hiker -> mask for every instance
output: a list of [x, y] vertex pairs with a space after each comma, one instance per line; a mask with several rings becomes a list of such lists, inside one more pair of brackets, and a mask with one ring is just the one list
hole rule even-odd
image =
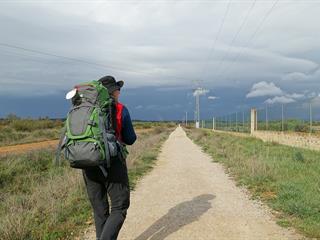
[[[96, 232], [96, 239], [107, 240], [116, 240], [125, 219], [130, 203], [130, 195], [129, 182], [126, 163], [126, 160], [119, 157], [112, 160], [111, 166], [108, 170], [108, 176], [106, 178], [99, 167], [95, 167], [82, 170], [85, 183], [89, 199], [93, 209]], [[116, 123], [116, 136], [118, 141], [123, 144], [132, 145], [136, 139], [136, 135], [131, 120], [128, 109], [124, 105], [119, 102], [120, 89], [124, 85], [124, 81], [116, 81], [114, 77], [110, 76], [106, 76], [98, 80], [100, 82], [107, 88], [109, 93], [115, 99], [115, 113], [114, 120]], [[111, 211], [109, 211], [108, 195], [111, 201]]]

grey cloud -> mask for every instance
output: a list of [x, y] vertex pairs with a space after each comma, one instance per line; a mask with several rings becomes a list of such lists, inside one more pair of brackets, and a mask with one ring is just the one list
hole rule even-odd
[[180, 104], [164, 105], [159, 105], [151, 104], [153, 105], [148, 105], [144, 108], [147, 110], [158, 110], [160, 111], [169, 110], [181, 108], [183, 106]]
[[320, 107], [320, 96], [316, 96], [318, 97], [313, 98], [311, 102], [312, 106], [315, 107]]
[[283, 76], [282, 79], [284, 81], [292, 83], [302, 82], [306, 82], [317, 81], [319, 80], [320, 74], [319, 66], [318, 66], [315, 71], [311, 71], [311, 73], [295, 72], [289, 73]]
[[[78, 82], [96, 78], [107, 73], [126, 80], [126, 87], [136, 88], [144, 86], [182, 88], [191, 86], [191, 80], [202, 79], [206, 87], [232, 86], [236, 83], [247, 88], [259, 81], [278, 83], [281, 79], [291, 82], [292, 88], [299, 85], [303, 77], [318, 66], [314, 59], [309, 56], [308, 51], [319, 47], [319, 33], [313, 19], [318, 17], [319, 5], [311, 3], [301, 4], [285, 4], [280, 2], [259, 33], [254, 42], [247, 43], [264, 15], [272, 5], [272, 2], [264, 1], [258, 2], [252, 12], [242, 32], [230, 48], [231, 41], [252, 2], [232, 2], [230, 10], [220, 36], [214, 48], [210, 51], [227, 5], [224, 1], [206, 2], [141, 2], [137, 1], [124, 3], [95, 2], [59, 3], [50, 1], [28, 4], [17, 3], [3, 4], [0, 10], [0, 27], [3, 32], [1, 41], [19, 45], [30, 48], [104, 64], [106, 68], [74, 62], [56, 58], [0, 47], [0, 81], [7, 89], [7, 93], [15, 94], [19, 92], [32, 95], [35, 89], [43, 94], [58, 91], [63, 91]], [[240, 54], [238, 60], [232, 64], [234, 57]], [[10, 58], [4, 51], [12, 51]], [[203, 69], [207, 64], [207, 71], [205, 75]], [[309, 79], [316, 79], [317, 73]]]
[[282, 77], [282, 80], [286, 81], [290, 81], [294, 82], [299, 81], [303, 81], [307, 79], [309, 77], [305, 74], [300, 72], [292, 72], [287, 74]]

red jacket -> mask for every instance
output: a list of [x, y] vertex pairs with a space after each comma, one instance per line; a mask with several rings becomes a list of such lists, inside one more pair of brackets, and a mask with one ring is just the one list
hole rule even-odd
[[119, 141], [127, 145], [132, 145], [135, 141], [137, 137], [136, 136], [132, 123], [130, 115], [128, 110], [124, 105], [119, 102], [117, 103], [116, 104], [116, 126], [117, 124], [116, 131], [116, 136]]
[[119, 141], [122, 142], [122, 135], [121, 137], [122, 129], [122, 114], [124, 105], [119, 102], [117, 102], [116, 105], [116, 136]]

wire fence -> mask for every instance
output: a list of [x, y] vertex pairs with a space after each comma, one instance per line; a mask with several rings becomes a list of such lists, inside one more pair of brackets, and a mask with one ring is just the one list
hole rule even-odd
[[320, 130], [320, 105], [310, 102], [309, 103], [305, 102], [299, 104], [295, 103], [266, 106], [263, 108], [257, 110], [258, 120], [258, 130], [279, 131], [307, 132], [311, 133], [316, 132]]
[[[272, 131], [284, 131], [314, 133], [320, 133], [320, 102], [310, 101], [310, 102], [279, 104], [267, 104], [263, 107], [256, 110], [257, 114], [257, 130]], [[242, 132], [250, 132], [251, 128], [251, 110], [247, 110], [245, 111], [237, 112], [230, 114], [216, 117], [210, 120], [206, 120], [202, 122], [202, 127], [207, 128], [213, 128], [213, 124], [216, 130]]]
[[205, 121], [205, 126], [203, 127], [209, 128], [213, 128], [213, 121], [214, 123], [214, 127], [216, 130], [227, 131], [246, 132], [250, 132], [250, 110], [246, 110], [248, 111], [237, 112], [223, 116], [213, 118], [215, 120], [211, 120], [211, 124], [209, 121]]

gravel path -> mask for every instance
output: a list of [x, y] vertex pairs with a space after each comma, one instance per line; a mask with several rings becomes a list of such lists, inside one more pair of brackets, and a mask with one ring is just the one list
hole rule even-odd
[[[255, 240], [272, 239], [276, 240], [289, 239], [304, 239], [291, 230], [284, 229], [278, 226], [267, 208], [255, 201], [250, 200], [245, 191], [235, 186], [234, 182], [226, 175], [222, 166], [217, 163], [213, 163], [211, 158], [202, 152], [186, 135], [182, 128], [178, 127], [164, 144], [155, 167], [150, 173], [141, 180], [136, 189], [131, 195], [131, 203], [126, 220], [118, 238], [120, 240], [144, 240], [148, 239], [157, 240], [167, 239], [182, 240], [198, 240], [202, 239], [209, 240], [238, 239]], [[92, 227], [84, 239], [96, 239]]]

